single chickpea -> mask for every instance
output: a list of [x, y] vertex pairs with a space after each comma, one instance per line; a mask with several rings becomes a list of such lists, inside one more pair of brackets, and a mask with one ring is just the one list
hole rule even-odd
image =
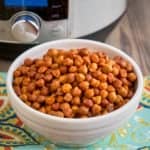
[[35, 62], [35, 66], [38, 67], [46, 65], [45, 64], [43, 60], [41, 59], [36, 59]]
[[90, 72], [95, 72], [97, 70], [98, 66], [96, 63], [91, 63], [91, 65], [90, 63], [88, 67]]
[[24, 94], [28, 92], [27, 86], [22, 86], [22, 87], [20, 92], [24, 93]]
[[76, 81], [79, 82], [81, 82], [85, 80], [85, 75], [81, 73], [77, 73], [75, 77], [76, 77]]
[[29, 92], [33, 92], [34, 91], [36, 87], [35, 83], [32, 82], [27, 85], [27, 89]]
[[96, 104], [94, 104], [92, 108], [92, 112], [93, 116], [99, 115], [102, 109], [100, 105]]
[[127, 76], [127, 71], [124, 69], [120, 69], [120, 75], [122, 78], [126, 78]]
[[47, 96], [49, 94], [49, 90], [48, 87], [44, 86], [43, 88], [42, 86], [41, 93], [43, 96]]
[[133, 90], [130, 89], [128, 92], [128, 95], [127, 96], [129, 99], [132, 98], [132, 97], [134, 94]]
[[60, 66], [60, 69], [59, 67], [61, 74], [63, 74], [67, 73], [67, 67], [65, 66]]
[[47, 114], [50, 114], [51, 109], [51, 105], [46, 105], [45, 108]]
[[58, 69], [59, 65], [57, 63], [53, 63], [51, 66], [51, 69]]
[[127, 74], [129, 75], [127, 76], [128, 80], [132, 82], [136, 81], [137, 77], [135, 73], [132, 72]]
[[128, 72], [132, 72], [133, 70], [133, 66], [129, 63], [127, 63], [127, 65], [126, 69]]
[[72, 88], [71, 84], [67, 83], [63, 85], [62, 86], [62, 91], [65, 93], [69, 93], [70, 92]]
[[80, 88], [76, 86], [76, 87], [73, 88], [71, 93], [72, 93], [73, 96], [80, 96], [82, 92]]
[[75, 57], [74, 64], [77, 66], [81, 66], [83, 63], [84, 62], [81, 56], [77, 55]]
[[99, 58], [99, 66], [101, 66], [101, 67], [105, 65], [106, 63], [106, 59], [104, 58]]
[[119, 79], [121, 80], [123, 84], [129, 86], [130, 85], [130, 81], [127, 80], [127, 78], [123, 78]]
[[106, 108], [108, 112], [112, 112], [114, 109], [114, 105], [110, 103], [109, 103]]
[[101, 103], [102, 97], [100, 96], [96, 96], [91, 99], [95, 102], [94, 103], [99, 105]]
[[102, 74], [100, 70], [95, 70], [97, 71], [90, 73], [93, 75], [91, 76], [97, 79], [99, 79], [99, 76]]
[[40, 79], [35, 82], [35, 83], [37, 87], [43, 87], [45, 84], [45, 80], [44, 79]]
[[79, 96], [75, 96], [74, 98], [73, 96], [72, 103], [74, 105], [80, 105], [80, 97]]
[[43, 79], [44, 79], [44, 74], [37, 73], [36, 72], [35, 77], [36, 80]]
[[107, 80], [107, 75], [103, 73], [101, 73], [98, 77], [99, 80], [103, 82], [106, 82]]
[[32, 80], [28, 77], [24, 77], [22, 81], [22, 85], [27, 86], [31, 81]]
[[51, 61], [53, 61], [51, 57], [49, 57], [49, 58], [45, 60], [45, 66], [47, 67], [51, 67], [51, 66], [53, 62]]
[[109, 103], [110, 102], [106, 99], [102, 99], [101, 105], [103, 106], [101, 107], [106, 107]]
[[55, 111], [59, 110], [60, 106], [60, 104], [58, 103], [53, 103], [51, 108]]
[[128, 90], [126, 88], [122, 87], [118, 89], [119, 96], [120, 94], [122, 97], [126, 97], [128, 93]]
[[49, 73], [50, 74], [46, 74], [44, 77], [44, 79], [46, 82], [50, 82], [52, 80], [53, 76]]
[[63, 64], [64, 60], [64, 55], [59, 55], [56, 60], [56, 63], [61, 64], [59, 65]]
[[72, 66], [74, 62], [73, 63], [73, 59], [69, 58], [65, 58], [63, 62], [64, 65], [67, 66]]
[[40, 104], [38, 102], [34, 102], [32, 105], [33, 108], [38, 109], [40, 108]]
[[64, 97], [59, 95], [59, 96], [56, 97], [56, 101], [59, 103], [62, 103], [64, 101]]
[[26, 104], [31, 107], [32, 107], [32, 106], [31, 102], [27, 101], [25, 101], [25, 105]]
[[90, 99], [84, 98], [83, 100], [83, 104], [87, 107], [92, 107], [93, 105], [93, 101]]
[[92, 78], [91, 74], [87, 74], [85, 80], [90, 81]]
[[94, 88], [94, 95], [96, 96], [100, 94], [100, 90], [98, 88]]
[[45, 101], [46, 97], [42, 95], [39, 95], [37, 98], [37, 102], [42, 103]]
[[15, 70], [14, 73], [14, 77], [18, 77], [21, 76], [21, 71], [19, 70]]
[[45, 102], [47, 105], [51, 105], [56, 102], [54, 101], [56, 100], [54, 96], [49, 96], [45, 98]]
[[64, 118], [64, 113], [60, 111], [57, 111], [56, 114], [56, 116]]
[[73, 105], [72, 108], [73, 113], [75, 114], [79, 111], [79, 107], [75, 105]]
[[117, 89], [122, 87], [122, 81], [118, 79], [116, 79], [113, 81], [113, 85], [116, 89], [117, 87]]
[[90, 64], [91, 62], [90, 57], [88, 56], [83, 56], [84, 63], [86, 64]]
[[77, 72], [77, 67], [75, 66], [70, 66], [69, 71], [70, 73], [74, 73]]
[[54, 69], [53, 71], [52, 69], [52, 74], [55, 78], [59, 78], [60, 74], [61, 74], [59, 69]]
[[92, 62], [97, 63], [99, 62], [99, 57], [96, 53], [92, 53], [90, 57]]
[[48, 56], [52, 56], [53, 57], [58, 55], [59, 51], [57, 49], [53, 48], [52, 48], [48, 50], [47, 53]]
[[89, 83], [88, 81], [82, 81], [81, 83], [80, 81], [79, 87], [83, 90], [87, 90], [88, 89], [90, 84]]
[[29, 71], [27, 75], [31, 78], [34, 78], [36, 74], [36, 71], [30, 70], [32, 71]]
[[113, 83], [113, 82], [115, 79], [114, 75], [112, 74], [114, 73], [108, 73], [107, 79], [109, 83]]
[[108, 98], [110, 102], [114, 103], [116, 101], [117, 97], [116, 92], [111, 92], [108, 94]]
[[104, 90], [106, 90], [108, 86], [108, 83], [106, 82], [101, 82], [99, 86], [99, 89]]
[[20, 96], [21, 100], [26, 101], [28, 100], [28, 96], [25, 94], [21, 94]]
[[13, 82], [14, 85], [18, 85], [22, 84], [23, 78], [24, 77], [16, 77]]
[[65, 110], [69, 108], [70, 108], [70, 104], [66, 102], [60, 104], [60, 109], [64, 111]]
[[70, 102], [72, 99], [73, 98], [71, 94], [70, 93], [66, 93], [64, 96], [64, 100], [67, 102]]
[[45, 107], [41, 107], [39, 110], [40, 112], [45, 113], [46, 113]]
[[33, 60], [29, 58], [26, 58], [24, 61], [24, 65], [29, 66], [31, 66], [33, 64]]
[[67, 82], [67, 75], [61, 75], [59, 78], [60, 83], [64, 83], [63, 84]]
[[46, 72], [48, 68], [45, 66], [40, 66], [38, 69], [38, 73], [42, 73]]
[[108, 95], [108, 91], [106, 90], [102, 90], [101, 89], [100, 94], [102, 98], [106, 98]]
[[75, 81], [75, 74], [74, 73], [70, 73], [68, 74], [67, 75], [67, 82], [71, 83]]
[[113, 67], [113, 68], [112, 72], [114, 76], [120, 75], [119, 74], [119, 69], [117, 67]]
[[112, 72], [113, 68], [112, 69], [112, 65], [106, 64], [102, 67], [102, 72], [107, 74], [111, 72]]
[[87, 66], [85, 65], [81, 65], [83, 66], [80, 66], [78, 70], [79, 72], [80, 73], [87, 74], [88, 70]]
[[89, 111], [89, 108], [85, 106], [80, 106], [78, 110], [78, 113], [81, 115], [87, 115]]
[[29, 95], [28, 96], [28, 100], [32, 102], [33, 102], [37, 101], [37, 97], [39, 97], [35, 94], [33, 93]]
[[92, 98], [94, 95], [94, 90], [92, 89], [87, 89], [85, 92], [85, 96], [88, 98]]
[[95, 88], [99, 87], [100, 85], [100, 81], [93, 78], [92, 78], [90, 82], [90, 85]]
[[63, 112], [65, 117], [70, 118], [74, 117], [73, 116], [73, 112], [71, 108], [69, 108], [64, 111]]
[[83, 56], [89, 55], [90, 52], [89, 49], [85, 48], [81, 48], [80, 50], [79, 48], [79, 53], [82, 57]]
[[121, 59], [119, 63], [121, 67], [126, 68], [127, 66], [127, 62], [123, 59]]
[[117, 104], [122, 102], [123, 101], [123, 97], [121, 95], [117, 95], [117, 100], [116, 98], [115, 103], [117, 103]]
[[60, 81], [55, 79], [55, 80], [52, 81], [50, 85], [50, 90], [52, 91], [56, 91], [60, 86]]
[[112, 85], [108, 85], [107, 90], [109, 92], [115, 92], [115, 89]]

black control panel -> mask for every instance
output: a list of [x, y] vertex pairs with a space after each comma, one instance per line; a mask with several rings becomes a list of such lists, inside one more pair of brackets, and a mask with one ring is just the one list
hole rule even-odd
[[0, 0], [0, 20], [7, 20], [11, 18], [15, 13], [22, 11], [30, 11], [35, 13], [40, 16], [43, 20], [48, 21], [59, 20], [63, 19], [67, 19], [68, 18], [68, 14], [69, 0]]

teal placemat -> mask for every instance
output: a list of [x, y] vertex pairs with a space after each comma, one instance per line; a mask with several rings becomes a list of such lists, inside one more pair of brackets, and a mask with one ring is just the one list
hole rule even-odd
[[103, 139], [101, 139], [96, 143], [95, 144], [85, 148], [68, 148], [58, 147], [51, 143], [51, 142], [40, 136], [36, 133], [32, 131], [22, 123], [22, 121], [18, 118], [8, 102], [5, 83], [6, 75], [5, 73], [0, 73], [0, 150], [150, 150], [150, 77], [146, 77], [145, 80], [145, 85], [141, 102], [136, 112], [128, 122], [123, 126], [107, 137]]

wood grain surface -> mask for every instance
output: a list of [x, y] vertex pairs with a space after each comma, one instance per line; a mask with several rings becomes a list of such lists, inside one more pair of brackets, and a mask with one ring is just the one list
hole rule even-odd
[[150, 0], [129, 0], [129, 1], [126, 13], [124, 15], [118, 24], [113, 31], [109, 36], [106, 41], [108, 43], [123, 50], [129, 54], [140, 66], [144, 75], [150, 75], [150, 9], [149, 11], [150, 5]]

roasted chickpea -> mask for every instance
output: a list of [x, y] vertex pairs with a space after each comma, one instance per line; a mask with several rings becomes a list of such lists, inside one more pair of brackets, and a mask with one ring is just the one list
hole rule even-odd
[[62, 87], [62, 91], [65, 93], [69, 93], [70, 92], [72, 88], [71, 84], [66, 83], [66, 85], [65, 83]]
[[119, 74], [119, 69], [117, 67], [113, 67], [113, 68], [112, 72], [114, 76], [120, 75]]
[[73, 96], [72, 103], [74, 105], [80, 105], [80, 97], [79, 96], [75, 96], [74, 98]]
[[37, 87], [43, 87], [45, 84], [45, 80], [44, 79], [40, 79], [35, 82]]
[[60, 103], [53, 103], [51, 108], [55, 111], [59, 110], [60, 106]]
[[85, 64], [87, 64], [87, 65], [91, 63], [90, 57], [88, 56], [84, 56], [83, 59]]
[[99, 89], [104, 90], [106, 90], [108, 86], [107, 82], [101, 82], [99, 86]]
[[80, 115], [87, 115], [89, 111], [89, 108], [85, 106], [80, 106], [78, 112]]
[[103, 82], [106, 82], [107, 80], [107, 75], [103, 73], [101, 73], [98, 77], [99, 80]]
[[66, 66], [72, 66], [74, 62], [73, 63], [73, 59], [69, 58], [65, 58], [67, 59], [64, 59], [63, 64]]
[[79, 111], [79, 107], [75, 105], [73, 105], [72, 108], [73, 113], [75, 114]]
[[75, 57], [74, 64], [77, 66], [81, 66], [83, 64], [83, 60], [81, 56], [77, 55]]
[[43, 73], [47, 71], [48, 68], [45, 66], [40, 66], [38, 70], [39, 73]]
[[27, 89], [29, 92], [33, 92], [34, 91], [36, 87], [35, 83], [32, 82], [27, 85]]
[[49, 49], [47, 52], [47, 55], [53, 57], [58, 55], [59, 51], [57, 49], [51, 48], [53, 49]]
[[59, 103], [62, 103], [64, 101], [64, 97], [59, 95], [59, 96], [56, 97], [56, 101]]
[[79, 48], [79, 53], [82, 57], [83, 56], [89, 55], [90, 51], [89, 53], [89, 49], [85, 48], [81, 48], [80, 50]]
[[96, 53], [92, 53], [90, 59], [91, 57], [91, 61], [95, 63], [98, 63], [99, 61], [99, 57]]
[[126, 78], [127, 76], [127, 71], [124, 69], [120, 69], [120, 75], [122, 78]]
[[66, 93], [64, 96], [64, 100], [67, 102], [70, 102], [72, 99], [73, 98], [71, 94], [70, 93]]
[[21, 71], [18, 69], [19, 70], [15, 70], [14, 73], [14, 77], [17, 77], [21, 76]]
[[102, 72], [107, 74], [111, 72], [112, 72], [113, 68], [112, 69], [112, 65], [106, 64], [102, 67]]
[[122, 87], [118, 89], [118, 92], [121, 96], [126, 97], [128, 93], [128, 90], [126, 88]]
[[81, 73], [77, 73], [75, 77], [76, 77], [76, 81], [79, 82], [81, 82], [85, 80], [85, 75]]
[[94, 103], [99, 105], [101, 102], [102, 97], [100, 96], [96, 96], [92, 98], [94, 102]]
[[38, 102], [34, 102], [32, 105], [32, 107], [39, 110], [40, 106], [40, 104]]
[[96, 79], [92, 78], [90, 82], [90, 85], [93, 87], [98, 88], [100, 85], [100, 81]]
[[108, 98], [110, 102], [114, 103], [116, 101], [117, 97], [116, 92], [111, 92], [108, 94]]
[[85, 98], [83, 101], [83, 104], [87, 107], [92, 107], [93, 105], [93, 101], [90, 99]]
[[63, 74], [67, 73], [67, 67], [65, 66], [60, 66], [60, 69], [59, 67], [61, 74]]
[[96, 63], [91, 63], [91, 65], [90, 63], [88, 67], [90, 72], [95, 72], [97, 70], [98, 66]]
[[92, 76], [89, 74], [86, 75], [86, 80], [89, 81], [92, 79]]
[[51, 105], [56, 102], [54, 101], [56, 100], [54, 96], [49, 96], [45, 98], [45, 102], [47, 105]]
[[118, 79], [116, 79], [113, 81], [113, 85], [116, 89], [117, 87], [117, 89], [122, 87], [122, 81]]
[[38, 96], [36, 101], [39, 103], [43, 103], [45, 101], [46, 97], [42, 95], [40, 95]]
[[112, 85], [108, 85], [107, 90], [109, 92], [115, 92], [115, 89]]
[[69, 71], [71, 73], [75, 73], [77, 71], [77, 67], [75, 66], [70, 66]]
[[72, 93], [73, 96], [80, 96], [82, 92], [80, 88], [76, 86], [76, 87], [73, 88], [71, 93]]
[[102, 98], [106, 98], [108, 95], [108, 91], [106, 90], [102, 90], [101, 89], [100, 94]]
[[81, 65], [83, 66], [80, 66], [78, 70], [79, 72], [80, 73], [87, 74], [88, 70], [87, 66], [85, 65]]
[[85, 92], [85, 96], [88, 98], [92, 98], [94, 95], [94, 90], [92, 89], [87, 89]]
[[46, 82], [50, 82], [52, 79], [53, 78], [51, 74], [46, 74], [44, 78]]
[[132, 72], [128, 74], [128, 77], [129, 81], [133, 82], [136, 81], [137, 78], [135, 73]]
[[83, 90], [87, 90], [88, 89], [90, 84], [89, 83], [88, 81], [82, 81], [81, 83], [80, 81], [79, 87]]
[[93, 116], [98, 115], [99, 115], [102, 109], [100, 105], [96, 104], [94, 104], [92, 108], [92, 112]]
[[112, 73], [108, 73], [107, 79], [109, 83], [113, 83], [113, 82], [115, 79], [114, 75]]
[[50, 85], [50, 90], [52, 91], [56, 91], [60, 86], [60, 81], [55, 79], [55, 80], [52, 81]]
[[67, 82], [71, 83], [75, 81], [75, 74], [73, 73], [69, 73], [67, 76]]

